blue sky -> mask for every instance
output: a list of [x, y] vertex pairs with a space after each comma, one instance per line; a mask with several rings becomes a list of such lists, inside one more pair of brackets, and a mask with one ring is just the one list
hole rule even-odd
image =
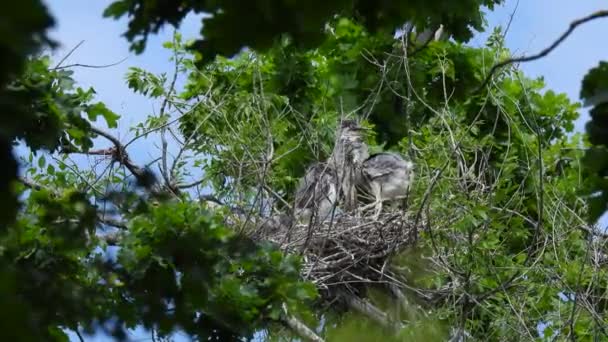
[[[146, 98], [132, 93], [125, 84], [124, 77], [129, 66], [137, 66], [155, 73], [170, 72], [169, 52], [162, 48], [161, 43], [171, 39], [172, 28], [168, 27], [159, 35], [150, 37], [145, 53], [136, 57], [128, 51], [128, 43], [121, 35], [127, 27], [125, 20], [116, 21], [102, 18], [101, 14], [111, 0], [86, 1], [80, 0], [47, 0], [47, 4], [59, 23], [51, 35], [63, 45], [53, 56], [60, 58], [81, 41], [86, 42], [67, 60], [66, 64], [78, 63], [100, 65], [112, 63], [128, 57], [126, 61], [114, 67], [103, 69], [74, 68], [75, 78], [82, 87], [94, 86], [99, 100], [104, 102], [113, 110], [123, 115], [116, 133], [122, 141], [134, 136], [127, 136], [129, 127], [142, 120], [159, 106]], [[491, 27], [498, 25], [506, 25], [513, 10], [517, 7], [506, 41], [508, 46], [515, 55], [536, 53], [552, 43], [568, 26], [571, 21], [608, 6], [605, 0], [588, 0], [582, 1], [558, 0], [507, 0], [504, 6], [497, 7], [487, 18]], [[594, 21], [578, 28], [569, 38], [546, 58], [520, 65], [528, 76], [544, 76], [548, 88], [565, 93], [573, 100], [577, 101], [582, 76], [602, 59], [608, 59], [608, 19]], [[131, 157], [138, 163], [149, 161], [155, 152], [148, 142], [141, 141], [130, 149]], [[180, 29], [185, 40], [199, 35], [200, 21], [194, 17], [188, 17]], [[577, 122], [576, 129], [582, 131], [588, 118], [587, 110], [583, 109], [581, 117]], [[481, 34], [470, 43], [476, 46], [483, 45], [487, 34]], [[134, 333], [133, 338], [142, 341], [149, 337]]]

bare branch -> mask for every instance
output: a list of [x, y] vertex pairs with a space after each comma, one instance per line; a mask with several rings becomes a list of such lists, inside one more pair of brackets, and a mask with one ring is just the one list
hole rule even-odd
[[285, 314], [284, 323], [301, 337], [302, 337], [314, 342], [322, 342], [325, 341], [312, 330], [303, 323], [293, 316], [288, 314], [286, 305], [283, 303], [283, 309]]
[[533, 61], [545, 57], [565, 40], [578, 26], [590, 21], [601, 18], [608, 17], [608, 10], [601, 10], [592, 14], [572, 22], [567, 30], [555, 41], [551, 45], [540, 52], [534, 55], [515, 58], [510, 58], [494, 65], [490, 70], [488, 74], [482, 83], [474, 92], [478, 92], [488, 84], [497, 70], [510, 64]]
[[124, 57], [124, 58], [116, 62], [110, 63], [111, 64], [99, 65], [95, 65], [76, 63], [63, 66], [59, 66], [52, 69], [53, 70], [58, 70], [71, 68], [76, 67], [82, 67], [87, 68], [100, 69], [112, 67], [120, 64], [127, 60], [130, 57]]
[[177, 185], [177, 188], [181, 189], [185, 189], [195, 187], [201, 184], [205, 181], [205, 178], [202, 178], [202, 179], [189, 183]]
[[69, 51], [57, 64], [52, 70], [54, 70], [60, 67], [63, 62], [71, 55], [86, 41], [82, 40], [79, 43]]
[[116, 219], [104, 217], [105, 216], [100, 216], [98, 217], [100, 222], [106, 225], [125, 230], [127, 229], [127, 224], [124, 222]]
[[[114, 148], [92, 152], [104, 153], [102, 154], [107, 155], [111, 155], [114, 161], [118, 162], [126, 167], [141, 184], [145, 184], [149, 183], [149, 179], [150, 175], [144, 168], [138, 166], [130, 160], [130, 158], [126, 150], [126, 148], [117, 138], [110, 134], [96, 127], [91, 126], [91, 130], [95, 133], [109, 140], [114, 146]], [[82, 152], [86, 154], [90, 154], [90, 152]]]
[[[166, 137], [167, 125], [161, 129], [160, 133], [162, 148], [161, 161], [161, 173], [165, 182], [166, 186], [170, 189], [174, 188], [172, 181], [172, 176], [169, 171], [168, 166], [167, 157], [167, 153], [168, 145]], [[179, 72], [179, 67], [181, 60], [178, 56], [176, 51], [174, 54], [174, 70], [171, 82], [168, 90], [162, 103], [159, 115], [160, 118], [164, 117], [171, 98], [175, 90], [175, 86]], [[175, 42], [175, 34], [174, 36], [174, 44]]]

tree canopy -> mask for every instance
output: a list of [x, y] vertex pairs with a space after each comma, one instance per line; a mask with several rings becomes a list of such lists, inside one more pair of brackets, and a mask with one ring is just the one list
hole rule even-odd
[[[102, 118], [111, 131], [122, 116], [95, 99], [95, 90], [78, 87], [70, 70], [39, 52], [55, 45], [45, 34], [54, 22], [40, 1], [31, 0], [2, 12], [0, 90], [2, 161], [6, 166], [1, 178], [0, 291], [2, 337], [8, 340], [67, 340], [65, 329], [87, 334], [102, 329], [118, 339], [127, 339], [127, 329], [141, 326], [164, 338], [179, 330], [197, 339], [236, 340], [264, 331], [270, 339], [298, 336], [310, 339], [342, 340], [354, 336], [376, 340], [471, 338], [489, 340], [573, 339], [606, 340], [606, 236], [592, 224], [607, 208], [605, 123], [607, 64], [603, 61], [583, 79], [581, 98], [593, 106], [587, 135], [572, 134], [581, 107], [562, 94], [546, 89], [542, 79], [530, 79], [508, 61], [502, 29], [495, 28], [484, 48], [467, 46], [474, 30], [484, 30], [482, 7], [490, 9], [503, 1], [424, 1], [366, 3], [358, 1], [284, 2], [114, 1], [103, 14], [107, 17], [130, 17], [125, 35], [136, 52], [144, 52], [147, 37], [168, 23], [177, 26], [188, 13], [206, 14], [199, 41], [185, 42], [178, 32], [163, 46], [172, 52], [167, 74], [156, 74], [134, 66], [125, 77], [129, 88], [159, 103], [160, 110], [132, 128], [135, 138], [125, 142], [98, 127]], [[405, 209], [365, 230], [366, 219], [354, 216], [354, 223], [342, 230], [359, 244], [327, 247], [323, 240], [336, 241], [329, 231], [326, 238], [294, 246], [280, 214], [289, 214], [297, 181], [310, 163], [327, 159], [332, 150], [339, 120], [353, 116], [372, 129], [366, 138], [371, 150], [400, 152], [415, 163], [417, 176]], [[144, 166], [130, 159], [130, 144], [137, 140], [159, 141], [160, 151]], [[388, 241], [405, 228], [409, 238], [375, 256], [360, 246]], [[452, 40], [419, 40], [417, 32], [441, 25]], [[11, 150], [20, 141], [32, 152], [17, 157]], [[73, 161], [77, 156], [95, 161], [87, 167]], [[489, 65], [505, 64], [488, 78]], [[180, 75], [188, 79], [181, 89], [174, 80]]]

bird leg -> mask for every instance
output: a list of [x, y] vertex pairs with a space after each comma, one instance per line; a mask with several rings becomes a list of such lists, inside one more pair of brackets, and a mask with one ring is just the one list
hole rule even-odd
[[358, 210], [359, 212], [363, 212], [373, 207], [376, 207], [377, 204], [375, 200], [374, 202], [368, 204], [364, 206], [359, 208]]
[[382, 190], [382, 186], [380, 185], [376, 185], [378, 186], [374, 187], [375, 203], [376, 213], [375, 211], [374, 220], [376, 221], [378, 220], [382, 210], [383, 205]]
[[361, 213], [371, 208], [375, 208], [375, 213], [373, 217], [376, 221], [379, 217], [380, 213], [382, 209], [382, 202], [380, 199], [376, 199], [375, 201], [362, 207], [357, 210], [358, 213]]
[[362, 212], [373, 207], [374, 208], [375, 208], [374, 220], [378, 220], [379, 217], [382, 209], [383, 200], [382, 199], [382, 188], [376, 184], [372, 183], [371, 186], [371, 192], [374, 196], [374, 201], [371, 203], [360, 208], [358, 212]]
[[376, 221], [378, 220], [382, 210], [383, 204], [383, 202], [381, 198], [377, 198], [375, 204], [376, 212], [375, 210], [374, 220]]

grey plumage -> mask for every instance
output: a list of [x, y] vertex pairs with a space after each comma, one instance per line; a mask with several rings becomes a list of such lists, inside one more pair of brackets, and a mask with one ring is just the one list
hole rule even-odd
[[432, 29], [434, 28], [427, 28], [419, 33], [416, 37], [416, 44], [420, 45], [429, 43], [431, 40], [438, 41], [444, 41], [449, 38], [449, 34], [446, 32], [443, 24], [440, 24], [438, 28]]
[[321, 222], [330, 218], [338, 199], [338, 183], [336, 171], [329, 165], [321, 163], [315, 163], [307, 169], [305, 175], [301, 180], [296, 191], [294, 207], [296, 219], [301, 223], [309, 224], [311, 219], [315, 218], [315, 222]]
[[329, 163], [336, 171], [339, 184], [338, 194], [343, 198], [344, 209], [348, 211], [353, 210], [356, 206], [356, 171], [363, 161], [369, 157], [368, 148], [363, 139], [361, 132], [363, 129], [355, 120], [345, 120], [340, 123], [340, 128], [333, 151], [329, 159]]
[[368, 148], [364, 141], [361, 131], [366, 130], [355, 121], [353, 120], [344, 120], [341, 124], [334, 149], [329, 161], [337, 167], [341, 167], [345, 164], [352, 164], [357, 165], [361, 163], [369, 157]]
[[406, 198], [414, 177], [414, 166], [412, 162], [405, 159], [398, 154], [389, 152], [385, 152], [372, 155], [362, 163], [357, 183], [360, 188], [369, 193], [374, 197], [374, 202], [362, 209], [366, 209], [372, 206], [376, 207], [375, 217], [378, 218], [382, 209], [382, 203], [385, 201], [392, 201]]

